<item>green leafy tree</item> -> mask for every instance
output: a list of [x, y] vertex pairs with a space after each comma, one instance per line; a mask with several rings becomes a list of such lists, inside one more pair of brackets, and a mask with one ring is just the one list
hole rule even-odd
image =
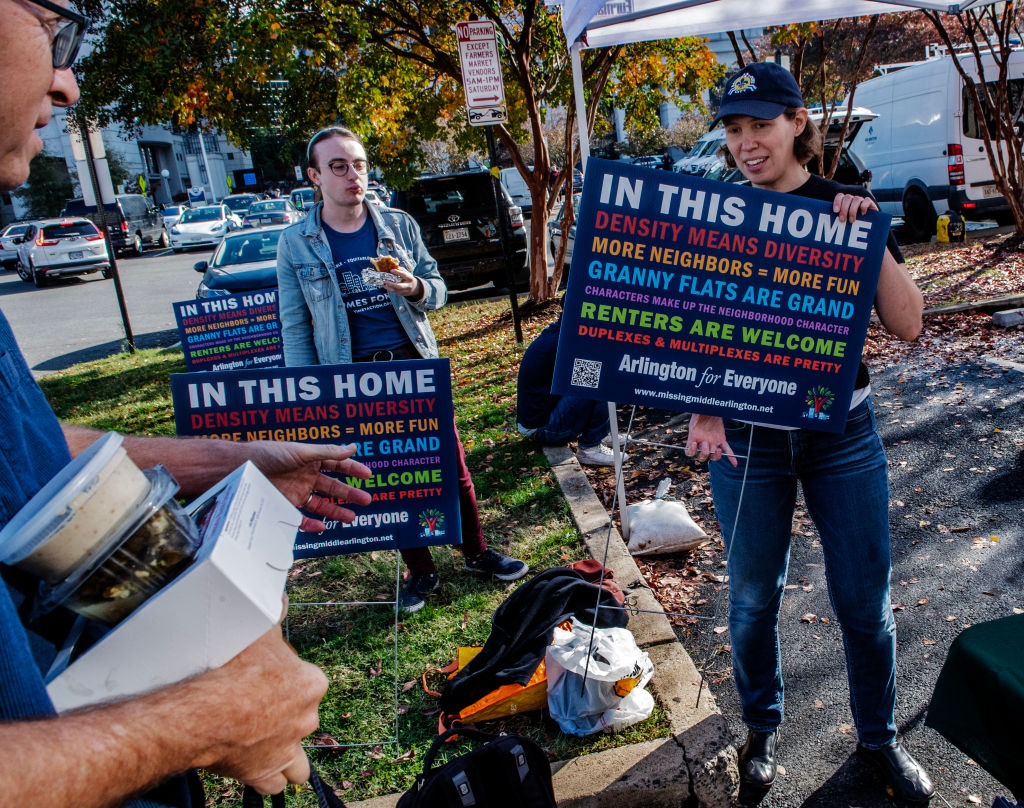
[[30, 182], [13, 193], [25, 206], [29, 216], [33, 218], [45, 218], [57, 216], [64, 207], [67, 200], [73, 196], [73, 186], [70, 174], [63, 159], [41, 152], [30, 162]]
[[[91, 117], [137, 125], [167, 122], [183, 127], [219, 128], [245, 148], [260, 127], [273, 129], [300, 144], [319, 126], [341, 120], [365, 137], [371, 157], [392, 186], [403, 187], [412, 181], [427, 162], [425, 143], [449, 137], [458, 151], [485, 153], [483, 132], [466, 121], [454, 25], [473, 18], [494, 20], [502, 55], [510, 122], [495, 127], [495, 135], [529, 185], [533, 202], [530, 295], [537, 302], [552, 295], [558, 284], [547, 280], [544, 247], [551, 199], [561, 188], [549, 186], [551, 157], [543, 129], [543, 108], [566, 107], [565, 143], [574, 144], [575, 116], [567, 50], [558, 15], [536, 0], [454, 0], [445, 4], [420, 0], [337, 0], [330, 4], [304, 4], [291, 0], [269, 0], [255, 5], [237, 0], [185, 0], [172, 4], [89, 0], [100, 33], [95, 50], [82, 62], [83, 110]], [[591, 111], [606, 92], [640, 122], [648, 119], [666, 97], [688, 106], [721, 72], [702, 39], [685, 39], [585, 52], [584, 71]], [[577, 151], [569, 145], [565, 164], [574, 164]]]

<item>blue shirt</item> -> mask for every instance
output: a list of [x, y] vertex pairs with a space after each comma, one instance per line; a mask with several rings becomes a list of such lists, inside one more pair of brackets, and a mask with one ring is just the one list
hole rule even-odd
[[351, 327], [352, 355], [355, 361], [370, 359], [376, 351], [397, 349], [409, 343], [408, 335], [398, 320], [386, 289], [366, 285], [362, 279], [362, 269], [373, 268], [369, 258], [377, 255], [377, 236], [371, 220], [368, 215], [364, 225], [355, 233], [342, 233], [333, 229], [324, 222], [323, 227], [335, 264], [334, 269]]
[[[6, 525], [17, 511], [55, 475], [71, 458], [60, 424], [31, 373], [17, 345], [7, 320], [0, 311], [0, 411], [4, 414], [0, 430], [0, 526]], [[35, 635], [30, 635], [21, 623], [6, 581], [0, 582], [0, 721], [22, 720], [55, 715], [40, 669], [39, 658], [51, 645]], [[128, 803], [125, 808], [189, 808], [203, 805], [201, 786], [193, 771], [188, 777], [175, 777], [145, 797]]]

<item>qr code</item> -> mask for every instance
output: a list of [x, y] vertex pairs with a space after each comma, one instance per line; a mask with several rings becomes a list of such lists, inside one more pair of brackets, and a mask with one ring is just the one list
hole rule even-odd
[[599, 387], [600, 377], [602, 365], [602, 361], [588, 360], [576, 358], [574, 361], [572, 378], [571, 382], [573, 386], [587, 387], [595, 389]]

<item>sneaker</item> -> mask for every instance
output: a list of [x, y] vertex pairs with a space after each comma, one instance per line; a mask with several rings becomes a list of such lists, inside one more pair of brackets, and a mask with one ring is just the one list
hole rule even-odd
[[436, 590], [439, 586], [439, 579], [436, 573], [427, 574], [413, 574], [399, 596], [399, 609], [404, 612], [412, 613], [422, 609], [425, 604], [425, 596]]
[[[602, 466], [614, 466], [614, 453], [612, 449], [602, 444], [593, 447], [581, 448], [578, 450], [576, 456], [579, 463], [587, 465]], [[628, 455], [624, 453], [622, 455], [622, 463], [628, 461]]]
[[[625, 447], [629, 439], [627, 435], [620, 432], [618, 436], [620, 447]], [[612, 447], [612, 436], [610, 432], [606, 437], [602, 439], [601, 444], [607, 447]]]
[[492, 549], [488, 549], [475, 558], [465, 557], [465, 567], [468, 571], [483, 574], [490, 574], [502, 581], [514, 581], [524, 576], [529, 571], [529, 567], [524, 561], [518, 560], [502, 554]]

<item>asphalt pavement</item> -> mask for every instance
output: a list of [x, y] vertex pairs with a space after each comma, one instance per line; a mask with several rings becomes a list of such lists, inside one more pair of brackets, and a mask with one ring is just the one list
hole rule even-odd
[[[909, 362], [872, 373], [876, 418], [890, 461], [893, 568], [892, 599], [897, 628], [897, 726], [907, 746], [930, 773], [938, 790], [932, 806], [990, 806], [995, 796], [1007, 791], [924, 722], [933, 687], [953, 639], [967, 626], [1008, 615], [1024, 606], [1020, 584], [1024, 573], [1024, 365], [958, 362], [954, 357], [928, 363]], [[787, 590], [779, 623], [787, 701], [779, 746], [780, 777], [761, 805], [767, 808], [798, 806], [882, 808], [902, 804], [888, 796], [876, 774], [853, 756], [855, 745], [840, 632], [828, 600], [822, 549], [809, 519], [795, 521]], [[727, 634], [713, 635], [714, 654], [709, 665], [711, 687], [739, 745], [746, 736], [730, 671]], [[707, 653], [708, 633], [680, 637], [699, 668]]]

